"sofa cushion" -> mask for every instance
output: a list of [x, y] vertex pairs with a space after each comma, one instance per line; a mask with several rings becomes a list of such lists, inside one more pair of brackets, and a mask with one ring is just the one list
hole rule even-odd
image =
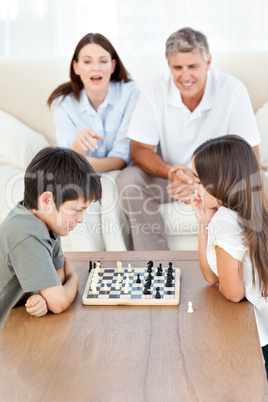
[[0, 165], [9, 166], [25, 170], [29, 163], [39, 150], [49, 145], [48, 141], [40, 134], [36, 132], [6, 112], [0, 110]]
[[23, 170], [7, 166], [0, 166], [0, 195], [1, 193], [0, 202], [0, 223], [2, 222], [10, 211], [19, 201], [23, 199], [24, 187], [24, 172]]
[[262, 143], [261, 141], [260, 150], [260, 160], [261, 164], [265, 170], [268, 169], [268, 102], [266, 102], [256, 113], [255, 117], [256, 117], [257, 124], [260, 132]]

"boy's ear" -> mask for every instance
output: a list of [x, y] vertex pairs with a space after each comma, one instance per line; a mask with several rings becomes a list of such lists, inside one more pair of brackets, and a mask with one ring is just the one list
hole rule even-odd
[[48, 209], [54, 202], [54, 198], [52, 193], [48, 191], [42, 193], [39, 198], [40, 206], [43, 209]]

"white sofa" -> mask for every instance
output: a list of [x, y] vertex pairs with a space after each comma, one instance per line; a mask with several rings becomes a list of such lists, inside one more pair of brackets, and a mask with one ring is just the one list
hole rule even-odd
[[[23, 197], [23, 173], [30, 160], [38, 150], [49, 144], [56, 145], [55, 130], [51, 112], [46, 105], [46, 101], [49, 95], [56, 86], [68, 80], [69, 65], [70, 59], [11, 59], [1, 58], [0, 63], [0, 85], [1, 89], [0, 106], [0, 223], [15, 203]], [[262, 137], [261, 154], [261, 162], [265, 170], [268, 166], [268, 52], [255, 51], [239, 52], [226, 52], [212, 52], [212, 67], [236, 76], [246, 85], [250, 96]], [[165, 224], [169, 247], [173, 250], [197, 249], [196, 223], [190, 206], [181, 206], [177, 203], [161, 205], [161, 211]], [[123, 60], [134, 80], [141, 86], [152, 74], [168, 69], [164, 56], [151, 55], [142, 59]], [[66, 238], [63, 243], [64, 250], [70, 249], [70, 241]]]

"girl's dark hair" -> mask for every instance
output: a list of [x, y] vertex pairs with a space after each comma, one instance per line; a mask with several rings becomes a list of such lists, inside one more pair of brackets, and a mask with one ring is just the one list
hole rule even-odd
[[237, 212], [239, 224], [243, 230], [244, 238], [244, 243], [248, 248], [253, 270], [253, 284], [255, 284], [255, 275], [254, 268], [257, 270], [262, 297], [268, 297], [268, 202], [267, 197], [264, 191], [261, 168], [253, 148], [241, 137], [234, 135], [226, 135], [205, 142], [196, 149], [193, 155], [193, 160], [197, 174], [202, 184], [209, 193], [218, 200], [219, 204], [225, 207]]
[[116, 64], [115, 69], [111, 76], [111, 81], [118, 82], [122, 81], [127, 82], [131, 81], [130, 75], [124, 66], [120, 58], [115, 49], [109, 40], [104, 36], [99, 33], [88, 33], [78, 43], [73, 55], [70, 66], [70, 81], [59, 86], [52, 92], [48, 99], [47, 103], [50, 107], [54, 100], [60, 96], [65, 97], [71, 93], [73, 93], [75, 98], [79, 101], [80, 97], [80, 92], [83, 88], [83, 84], [80, 78], [80, 76], [75, 74], [73, 67], [73, 61], [78, 61], [80, 51], [85, 45], [90, 44], [98, 44], [103, 48], [110, 53], [112, 59], [116, 60]]
[[50, 191], [53, 195], [57, 211], [64, 202], [81, 198], [85, 201], [97, 201], [101, 199], [102, 191], [100, 180], [98, 175], [89, 163], [86, 158], [75, 151], [67, 148], [55, 147], [47, 147], [38, 152], [26, 169], [24, 181], [24, 206], [33, 209], [38, 209], [38, 198], [44, 191]]

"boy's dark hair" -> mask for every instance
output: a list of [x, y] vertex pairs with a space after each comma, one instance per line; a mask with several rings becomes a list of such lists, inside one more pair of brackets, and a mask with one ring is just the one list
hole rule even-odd
[[96, 201], [101, 200], [102, 190], [99, 176], [89, 163], [86, 158], [75, 151], [67, 148], [55, 147], [46, 147], [37, 153], [29, 165], [26, 170], [24, 181], [24, 206], [33, 209], [38, 209], [38, 198], [44, 191], [50, 191], [53, 195], [57, 211], [64, 202], [81, 198], [85, 201]]

